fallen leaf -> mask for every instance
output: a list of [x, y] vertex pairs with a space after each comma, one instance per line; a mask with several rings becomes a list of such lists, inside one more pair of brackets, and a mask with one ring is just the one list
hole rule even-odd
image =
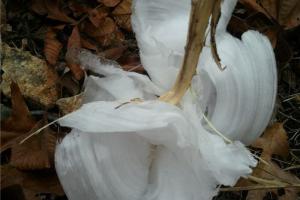
[[132, 0], [123, 0], [114, 10], [112, 13], [117, 24], [122, 28], [128, 31], [132, 31], [131, 20], [131, 8]]
[[[299, 0], [295, 0], [291, 1], [292, 0], [286, 1], [287, 0], [282, 0], [281, 3], [281, 8], [283, 8], [287, 7], [290, 9], [283, 10], [285, 9], [281, 9], [280, 11], [279, 19], [280, 23], [285, 25], [287, 29], [292, 28], [299, 26], [300, 22], [300, 2]], [[289, 4], [290, 2], [290, 6]]]
[[82, 94], [78, 94], [80, 95], [77, 95], [70, 97], [63, 98], [59, 99], [56, 103], [58, 106], [63, 115], [65, 115], [72, 112], [76, 110], [82, 105], [82, 101], [83, 99]]
[[99, 0], [97, 1], [103, 4], [108, 7], [114, 7], [122, 0]]
[[45, 2], [42, 0], [32, 0], [31, 3], [31, 10], [32, 10], [36, 13], [40, 15], [45, 15], [49, 12], [48, 11], [46, 7]]
[[296, 0], [262, 0], [258, 2], [259, 1], [253, 0], [240, 0], [240, 2], [256, 11], [263, 13], [266, 16], [271, 19], [272, 18], [278, 21], [279, 25], [280, 24], [287, 29], [290, 29], [295, 27], [299, 25], [300, 23], [300, 1]]
[[86, 22], [84, 28], [83, 32], [87, 33], [89, 36], [94, 37], [99, 37], [107, 35], [113, 33], [116, 29], [117, 28], [113, 19], [109, 17], [105, 17], [101, 22], [98, 27], [96, 27], [91, 23], [90, 22]]
[[64, 45], [60, 44], [62, 43], [57, 40], [55, 31], [51, 28], [48, 28], [47, 32], [45, 36], [44, 45], [44, 52], [46, 59], [50, 65], [55, 65], [57, 61], [58, 60], [59, 54], [63, 46]]
[[[29, 138], [22, 144], [19, 143], [13, 146], [12, 147], [10, 164], [15, 167], [22, 170], [33, 170], [48, 169], [53, 166], [54, 158], [54, 153], [57, 140], [54, 132], [49, 128], [44, 128], [40, 133]], [[46, 124], [46, 120], [40, 120], [30, 132], [26, 134], [26, 136], [37, 130]]]
[[254, 10], [258, 12], [261, 12], [262, 13], [269, 18], [273, 17], [267, 12], [266, 11], [263, 7], [256, 2], [256, 0], [239, 0], [239, 2], [240, 2], [246, 6], [253, 9]]
[[31, 9], [35, 12], [42, 15], [47, 14], [48, 14], [48, 18], [64, 22], [69, 23], [75, 23], [76, 21], [70, 17], [65, 14], [61, 9], [60, 6], [60, 0], [32, 0]]
[[84, 48], [96, 51], [98, 50], [97, 46], [91, 42], [87, 39], [83, 38], [81, 38], [81, 46]]
[[136, 54], [133, 54], [129, 55], [123, 55], [118, 61], [122, 68], [126, 71], [132, 71], [137, 73], [141, 73], [141, 74], [145, 73], [145, 70], [142, 65], [139, 56]]
[[18, 142], [17, 138], [20, 137], [20, 133], [16, 132], [12, 132], [1, 130], [1, 153], [10, 148], [15, 144]]
[[56, 86], [58, 78], [57, 74], [52, 67], [48, 66], [46, 62], [38, 57], [32, 56], [29, 52], [20, 50], [21, 49], [12, 48], [5, 44], [2, 44], [2, 69], [4, 73], [2, 75], [1, 90], [6, 96], [10, 96], [11, 92], [10, 85], [12, 81], [16, 82], [20, 88], [21, 93], [25, 97], [30, 99], [42, 105], [47, 108], [53, 106], [58, 98], [59, 94]]
[[89, 16], [88, 14], [89, 19], [91, 22], [95, 27], [99, 27], [102, 22], [103, 19], [108, 16], [108, 9], [105, 7], [98, 7], [100, 8], [95, 8], [88, 11]]
[[[274, 180], [275, 179], [279, 180], [288, 184], [300, 184], [300, 179], [298, 178], [294, 175], [288, 172], [284, 171], [280, 167], [279, 168], [275, 162], [269, 161], [269, 166], [264, 164], [260, 162], [258, 166], [254, 169], [253, 174], [254, 176], [270, 180]], [[299, 188], [284, 188], [284, 195], [278, 195], [278, 190], [274, 189], [256, 190], [252, 190], [248, 191], [248, 193], [247, 200], [263, 200], [267, 193], [271, 192], [278, 196], [278, 200], [297, 200], [298, 195], [297, 194], [300, 190]], [[247, 183], [247, 187], [249, 185], [254, 185], [251, 183]]]
[[268, 28], [264, 33], [269, 39], [271, 43], [273, 48], [275, 48], [277, 44], [278, 38], [279, 29], [276, 28], [278, 27], [273, 27], [275, 28]]
[[[11, 116], [5, 120], [1, 121], [1, 130], [3, 130], [11, 132], [26, 132], [32, 129], [32, 128], [36, 123], [35, 121], [32, 117], [30, 113], [18, 86], [15, 82], [12, 82], [10, 87], [11, 89], [11, 97], [12, 109]], [[13, 134], [9, 134], [7, 135], [11, 135]]]
[[101, 45], [105, 47], [110, 46], [117, 45], [123, 42], [125, 38], [124, 34], [120, 31], [119, 30], [115, 30], [115, 31], [109, 34], [107, 34], [103, 36], [95, 37], [95, 40]]
[[17, 169], [9, 165], [1, 165], [1, 190], [2, 190], [11, 186], [20, 186], [22, 189], [26, 200], [32, 200], [32, 197], [37, 195], [41, 193], [47, 193], [54, 194], [59, 196], [63, 196], [64, 192], [61, 186], [57, 177], [56, 173], [52, 171], [44, 171], [24, 172]]
[[19, 88], [17, 84], [13, 82], [11, 84], [11, 96], [12, 108], [11, 115], [7, 118], [3, 120], [1, 120], [1, 144], [0, 142], [1, 152], [2, 152], [10, 148], [17, 143], [20, 139], [24, 137], [23, 134], [29, 131], [35, 126], [36, 122], [31, 116], [27, 106], [23, 98]]
[[110, 48], [102, 52], [101, 51], [101, 56], [105, 57], [106, 59], [115, 60], [119, 59], [123, 54], [124, 52], [127, 48], [127, 46], [119, 45], [121, 46]]
[[[288, 142], [288, 138], [282, 123], [277, 123], [266, 129], [266, 130], [262, 137], [258, 138], [251, 146], [262, 149], [261, 159], [269, 163], [267, 165], [260, 161], [254, 170], [252, 174], [253, 176], [269, 180], [276, 180], [282, 182], [286, 184], [300, 184], [300, 179], [294, 175], [281, 169], [277, 164], [272, 161], [272, 155], [279, 155], [283, 157], [287, 156], [289, 152]], [[282, 195], [278, 195], [278, 190], [274, 189], [256, 190], [252, 190], [248, 191], [247, 200], [263, 200], [266, 195], [266, 193], [271, 192], [279, 197], [277, 198], [283, 200], [297, 200], [297, 194], [300, 190], [299, 188], [284, 188], [286, 194]], [[255, 186], [257, 184], [245, 179], [239, 180], [238, 186]]]
[[276, 123], [270, 127], [267, 128], [262, 137], [258, 138], [251, 146], [256, 147], [254, 148], [259, 148], [263, 149], [262, 156], [260, 157], [264, 157], [266, 159], [270, 160], [273, 154], [279, 155], [286, 158], [289, 153], [288, 137], [283, 127], [283, 123]]
[[80, 90], [80, 85], [78, 81], [74, 78], [70, 72], [66, 72], [68, 73], [63, 74], [59, 81], [60, 88], [62, 88], [59, 90], [63, 91], [64, 94], [70, 96], [74, 96], [78, 94], [79, 94]]
[[122, 0], [122, 2], [113, 10], [112, 14], [115, 15], [120, 15], [131, 14], [131, 10], [132, 0]]
[[2, 33], [2, 28], [6, 26], [6, 11], [5, 7], [2, 2], [1, 0], [0, 3], [0, 13], [1, 11], [0, 15], [0, 19], [1, 25], [0, 24], [1, 31]]
[[75, 0], [71, 0], [69, 1], [68, 2], [68, 6], [72, 12], [72, 14], [76, 17], [78, 17], [86, 13], [91, 9], [84, 4], [80, 3], [79, 3]]
[[73, 30], [68, 40], [67, 50], [66, 57], [67, 64], [76, 79], [79, 80], [84, 76], [84, 71], [83, 71], [78, 63], [79, 63], [77, 60], [78, 57], [77, 57], [81, 48], [81, 43], [80, 34], [77, 26], [74, 26]]

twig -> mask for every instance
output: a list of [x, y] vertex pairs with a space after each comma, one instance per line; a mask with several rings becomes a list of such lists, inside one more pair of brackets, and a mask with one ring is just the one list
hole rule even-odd
[[272, 189], [289, 188], [300, 188], [300, 184], [294, 184], [292, 185], [281, 186], [265, 185], [256, 185], [252, 186], [238, 187], [221, 188], [220, 187], [220, 191], [224, 192], [235, 191], [256, 190], [263, 190]]
[[55, 123], [60, 120], [68, 116], [69, 115], [65, 115], [65, 116], [59, 118], [45, 125], [29, 135], [20, 142], [19, 144], [22, 144], [29, 139], [35, 135], [39, 134], [41, 131]]
[[246, 177], [250, 180], [263, 185], [270, 186], [277, 186], [284, 187], [288, 185], [299, 185], [297, 184], [285, 183], [281, 181], [275, 179], [271, 180], [258, 177], [250, 175], [251, 176]]
[[288, 167], [282, 170], [286, 171], [296, 169], [300, 169], [300, 165], [296, 165]]
[[222, 66], [221, 60], [218, 54], [215, 37], [217, 24], [219, 20], [221, 13], [221, 9], [220, 4], [221, 6], [220, 2], [219, 2], [215, 4], [213, 9], [212, 14], [210, 26], [210, 35], [211, 51], [213, 58], [219, 69], [223, 71], [224, 69], [225, 71], [226, 66]]

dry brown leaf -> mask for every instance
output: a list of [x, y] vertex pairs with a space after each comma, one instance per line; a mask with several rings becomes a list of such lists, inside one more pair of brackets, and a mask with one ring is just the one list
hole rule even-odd
[[105, 17], [101, 22], [101, 23], [98, 28], [94, 26], [91, 22], [87, 21], [84, 24], [81, 30], [91, 37], [93, 37], [100, 45], [105, 47], [107, 46], [114, 45], [118, 45], [124, 41], [124, 35], [118, 28], [115, 23], [113, 19], [109, 17]]
[[98, 28], [93, 25], [92, 23], [88, 22], [85, 23], [85, 26], [83, 31], [89, 35], [89, 36], [94, 37], [99, 37], [107, 35], [113, 33], [116, 29], [117, 28], [115, 24], [114, 20], [109, 17], [105, 17], [102, 21], [101, 19], [101, 23]]
[[300, 1], [298, 0], [263, 0], [259, 1], [253, 0], [240, 0], [240, 2], [256, 11], [263, 13], [266, 17], [272, 18], [278, 21], [278, 23], [285, 27], [286, 29], [290, 29], [295, 27], [299, 25], [300, 23]]
[[5, 7], [2, 2], [2, 0], [0, 2], [0, 13], [1, 11], [0, 15], [0, 19], [1, 25], [0, 26], [2, 32], [3, 27], [7, 26], [6, 25], [6, 11]]
[[31, 116], [27, 106], [25, 102], [18, 86], [15, 82], [12, 82], [10, 88], [11, 86], [11, 94], [12, 108], [12, 112], [10, 117], [2, 121], [1, 122], [1, 130], [3, 130], [11, 132], [27, 132], [32, 129], [32, 128], [36, 123], [34, 119]]
[[132, 31], [131, 20], [131, 8], [132, 0], [123, 0], [114, 10], [112, 13], [117, 24], [122, 28], [123, 28], [128, 31]]
[[47, 17], [52, 19], [57, 20], [68, 23], [75, 23], [75, 20], [66, 15], [61, 9], [60, 6], [60, 0], [32, 0], [31, 9], [35, 12], [42, 15], [47, 14], [49, 15]]
[[70, 96], [74, 96], [78, 94], [79, 94], [80, 90], [80, 85], [78, 81], [72, 76], [71, 72], [66, 72], [68, 73], [63, 74], [59, 81], [59, 86], [60, 84], [61, 91], [64, 90], [64, 93]]
[[102, 22], [102, 21], [106, 16], [107, 18], [108, 13], [108, 9], [105, 7], [98, 7], [100, 8], [95, 8], [88, 11], [89, 16], [88, 14], [89, 19], [91, 22], [95, 27], [99, 27]]
[[[278, 179], [283, 182], [290, 184], [298, 184], [300, 183], [300, 179], [299, 179], [294, 175], [281, 169], [281, 168], [277, 166], [277, 164], [271, 161], [269, 161], [269, 166], [264, 164], [260, 162], [258, 166], [254, 169], [253, 174], [254, 176], [270, 180]], [[271, 192], [278, 196], [278, 200], [297, 200], [298, 195], [297, 194], [300, 190], [299, 188], [284, 188], [284, 195], [278, 195], [278, 190], [273, 189], [259, 190], [252, 190], [248, 192], [247, 200], [263, 200], [267, 193]], [[253, 183], [246, 181], [242, 184], [245, 186], [253, 185]]]
[[107, 34], [103, 36], [95, 37], [95, 40], [101, 45], [105, 47], [107, 46], [120, 44], [121, 43], [124, 41], [125, 37], [123, 33], [121, 31], [117, 30], [111, 33], [112, 34]]
[[131, 54], [129, 55], [123, 55], [118, 61], [123, 69], [123, 70], [127, 71], [131, 71], [143, 74], [144, 72], [145, 74], [145, 69], [143, 67], [141, 63], [140, 58], [137, 54]]
[[131, 15], [129, 14], [127, 15], [118, 15], [114, 17], [115, 20], [118, 25], [122, 28], [128, 31], [132, 31], [131, 19]]
[[103, 4], [108, 7], [114, 7], [122, 0], [99, 0], [97, 1]]
[[73, 30], [69, 38], [67, 47], [68, 49], [66, 54], [66, 58], [67, 64], [76, 79], [79, 80], [84, 76], [84, 71], [83, 71], [78, 63], [77, 58], [78, 55], [81, 47], [81, 43], [80, 34], [77, 26], [74, 26]]
[[[256, 142], [250, 146], [263, 149], [262, 150], [261, 158], [268, 163], [268, 165], [260, 161], [257, 166], [253, 171], [252, 175], [261, 178], [269, 180], [278, 180], [286, 184], [299, 184], [300, 180], [294, 175], [281, 169], [277, 164], [272, 161], [272, 154], [280, 155], [284, 157], [288, 155], [289, 152], [287, 136], [283, 128], [283, 123], [276, 123], [268, 128], [266, 130], [263, 136], [255, 141]], [[297, 194], [300, 191], [299, 188], [284, 188], [285, 194], [278, 197], [278, 191], [274, 189], [256, 190], [252, 190], [248, 192], [247, 200], [263, 200], [267, 192], [271, 192], [277, 195], [278, 199], [285, 200], [296, 200]], [[245, 179], [239, 180], [238, 186], [255, 186], [257, 184]]]
[[114, 15], [120, 15], [131, 14], [131, 10], [132, 0], [123, 0], [114, 10], [112, 13]]
[[36, 13], [40, 15], [46, 15], [48, 13], [47, 9], [43, 0], [31, 0], [31, 9]]
[[23, 138], [24, 138], [24, 133], [28, 132], [29, 131], [35, 126], [36, 122], [31, 116], [27, 106], [23, 98], [19, 88], [17, 84], [13, 82], [11, 84], [11, 91], [12, 111], [10, 116], [6, 119], [1, 121], [1, 144], [0, 142], [1, 152], [2, 152], [10, 148]]
[[[293, 28], [300, 25], [300, 1], [298, 0], [293, 0], [286, 1], [282, 0], [281, 2], [282, 2], [281, 8], [288, 7], [289, 9], [286, 9], [289, 11], [283, 10], [279, 10], [281, 11], [279, 17], [280, 17], [279, 19], [280, 23], [285, 25], [287, 29], [288, 28]], [[287, 4], [290, 2], [290, 5]], [[290, 8], [292, 10], [289, 10]], [[292, 3], [293, 1], [293, 5]]]
[[76, 17], [78, 17], [83, 14], [87, 13], [90, 9], [91, 8], [89, 8], [84, 4], [80, 4], [75, 0], [71, 0], [69, 1], [68, 2], [68, 6], [72, 12], [72, 14]]
[[257, 0], [239, 0], [239, 2], [240, 2], [246, 6], [253, 9], [254, 10], [255, 10], [262, 13], [268, 17], [271, 18], [270, 14], [255, 1]]
[[58, 59], [59, 55], [60, 52], [63, 46], [57, 39], [56, 37], [56, 33], [52, 28], [48, 28], [47, 32], [45, 36], [44, 45], [44, 52], [46, 59], [50, 65], [55, 65]]
[[270, 28], [265, 31], [264, 33], [269, 39], [271, 43], [273, 48], [275, 48], [277, 44], [278, 39], [278, 35], [279, 29], [278, 30], [275, 26], [274, 28]]
[[74, 26], [74, 27], [71, 34], [69, 38], [67, 47], [68, 49], [71, 48], [76, 48], [80, 49], [81, 48], [80, 35], [79, 31], [77, 26]]
[[121, 46], [111, 48], [106, 50], [100, 53], [102, 54], [99, 54], [107, 59], [114, 60], [115, 60], [119, 59], [123, 54], [124, 52], [127, 48], [127, 46], [125, 46], [121, 45]]
[[[11, 152], [11, 157], [10, 164], [15, 167], [22, 170], [33, 170], [48, 169], [53, 166], [54, 154], [57, 139], [55, 133], [48, 128], [46, 128], [40, 133], [31, 137], [22, 144], [19, 143], [13, 146]], [[46, 120], [42, 120], [37, 123], [33, 129], [26, 135], [28, 135], [45, 125]]]
[[28, 98], [48, 108], [54, 105], [59, 96], [57, 88], [57, 83], [58, 77], [56, 71], [52, 67], [48, 66], [45, 60], [39, 58], [31, 55], [30, 52], [21, 50], [21, 49], [12, 48], [7, 45], [3, 44], [2, 49], [2, 69], [4, 73], [2, 75], [1, 90], [6, 96], [10, 96], [11, 92], [10, 85], [12, 81], [16, 82], [20, 88], [21, 92], [24, 97]]
[[276, 123], [270, 127], [267, 128], [262, 137], [258, 138], [251, 146], [256, 147], [254, 148], [259, 148], [263, 149], [262, 156], [263, 157], [269, 160], [271, 158], [273, 154], [279, 155], [283, 157], [286, 157], [289, 153], [288, 138], [282, 123]]
[[8, 149], [12, 146], [18, 142], [16, 141], [19, 136], [20, 138], [20, 133], [14, 132], [5, 131], [1, 130], [1, 144], [0, 149], [1, 147], [1, 152], [2, 152]]
[[82, 94], [80, 94], [78, 95], [59, 99], [56, 103], [58, 106], [63, 115], [65, 115], [74, 111], [78, 109], [82, 104], [83, 97]]
[[44, 193], [48, 193], [55, 194], [60, 196], [64, 195], [64, 192], [55, 173], [55, 172], [50, 171], [34, 172], [23, 172], [9, 165], [5, 165], [1, 166], [1, 189], [7, 188], [11, 186], [18, 185], [23, 189], [23, 192], [26, 198], [26, 199], [31, 200], [31, 197], [35, 195], [35, 194]]
[[98, 50], [97, 46], [91, 42], [87, 39], [81, 37], [81, 46], [84, 48], [96, 51]]

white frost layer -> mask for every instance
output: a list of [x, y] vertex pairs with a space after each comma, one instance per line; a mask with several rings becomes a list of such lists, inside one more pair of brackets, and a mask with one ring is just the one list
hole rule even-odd
[[[139, 45], [142, 62], [150, 76], [151, 82], [147, 77], [135, 73], [122, 71], [116, 64], [103, 62], [94, 55], [84, 52], [80, 56], [81, 64], [88, 69], [106, 77], [91, 76], [87, 77], [84, 95], [84, 105], [78, 110], [68, 115], [60, 121], [61, 125], [73, 128], [71, 133], [67, 135], [57, 147], [55, 157], [57, 173], [67, 195], [70, 200], [92, 199], [117, 200], [190, 200], [194, 199], [209, 200], [217, 193], [217, 185], [232, 185], [242, 176], [247, 176], [256, 162], [241, 142], [249, 143], [257, 138], [267, 124], [273, 107], [276, 93], [276, 68], [272, 49], [267, 39], [259, 33], [252, 31], [245, 33], [240, 41], [225, 31], [236, 0], [224, 0], [220, 22], [217, 27], [216, 39], [218, 51], [222, 63], [228, 67], [224, 71], [220, 71], [213, 60], [208, 41], [202, 52], [197, 70], [199, 74], [193, 78], [192, 87], [186, 94], [178, 107], [154, 100], [172, 85], [182, 61], [186, 39], [190, 2], [186, 0], [135, 0], [133, 8], [133, 23]], [[236, 142], [227, 143], [211, 129], [203, 118], [204, 111], [216, 128]], [[142, 103], [128, 102], [135, 98], [144, 99]]]
[[[206, 44], [201, 54], [197, 70], [200, 79], [204, 80], [201, 85], [194, 85], [201, 83], [198, 81], [194, 81], [193, 89], [197, 90], [201, 89], [201, 93], [200, 97], [206, 102], [201, 103], [203, 111], [207, 111], [207, 115], [216, 127], [219, 130], [228, 137], [234, 140], [240, 140], [246, 144], [249, 144], [259, 136], [268, 124], [275, 103], [277, 80], [277, 76], [276, 65], [273, 50], [267, 38], [261, 34], [255, 31], [248, 31], [242, 35], [242, 39], [235, 38], [225, 30], [230, 19], [237, 0], [224, 0], [221, 7], [221, 15], [216, 32], [216, 43], [218, 54], [221, 60], [222, 65], [226, 66], [225, 70], [221, 71], [215, 62], [211, 53], [209, 27], [208, 30]], [[133, 26], [139, 46], [141, 59], [144, 67], [147, 71], [154, 83], [167, 91], [173, 85], [177, 74], [183, 60], [184, 52], [184, 47], [186, 42], [189, 16], [190, 4], [190, 0], [134, 0], [132, 22]]]
[[[72, 132], [58, 145], [55, 156], [57, 173], [69, 199], [73, 200], [85, 198], [92, 199], [130, 200], [135, 199], [155, 199], [159, 200], [170, 199], [211, 199], [217, 192], [216, 186], [220, 184], [233, 185], [240, 176], [245, 176], [251, 172], [251, 167], [255, 166], [256, 162], [242, 144], [238, 142], [227, 144], [218, 136], [205, 129], [201, 123], [202, 117], [197, 111], [198, 101], [188, 92], [182, 103], [182, 109], [172, 105], [155, 100], [151, 100], [140, 103], [125, 103], [117, 99], [119, 95], [118, 91], [109, 93], [109, 89], [113, 84], [116, 90], [121, 90], [125, 87], [131, 87], [126, 94], [128, 98], [133, 99], [138, 92], [144, 100], [150, 95], [148, 87], [138, 87], [148, 79], [144, 77], [136, 84], [130, 85], [131, 79], [124, 71], [117, 76], [126, 76], [126, 79], [110, 79], [114, 74], [112, 69], [104, 78], [94, 77], [88, 77], [85, 94], [85, 104], [78, 110], [68, 115], [60, 121], [61, 125], [73, 128]], [[84, 54], [85, 58], [89, 57], [89, 61], [100, 68], [105, 67], [93, 54]], [[101, 79], [109, 79], [110, 84], [99, 84]], [[97, 87], [89, 87], [92, 80]]]
[[[118, 102], [109, 102], [97, 101], [83, 105], [81, 109], [71, 114], [60, 122], [63, 126], [74, 127], [73, 131], [65, 138], [56, 151], [56, 168], [62, 184], [70, 199], [82, 199], [82, 196], [87, 196], [91, 199], [178, 199], [210, 199], [215, 193], [217, 184], [233, 185], [239, 177], [251, 173], [249, 166], [255, 166], [256, 162], [242, 144], [238, 142], [227, 144], [219, 137], [210, 133], [200, 126], [195, 127], [199, 122], [190, 123], [192, 119], [177, 107], [158, 101], [149, 101], [138, 104], [128, 104], [116, 109]], [[151, 146], [157, 145], [156, 150]], [[80, 185], [81, 189], [77, 190]]]

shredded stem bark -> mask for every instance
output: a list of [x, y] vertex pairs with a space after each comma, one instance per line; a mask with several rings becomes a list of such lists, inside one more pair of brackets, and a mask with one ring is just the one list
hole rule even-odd
[[175, 83], [172, 89], [164, 94], [159, 99], [168, 103], [176, 105], [178, 104], [190, 86], [191, 81], [195, 73], [199, 58], [201, 52], [205, 42], [205, 35], [206, 29], [208, 25], [209, 19], [213, 11], [213, 9], [217, 2], [220, 3], [220, 0], [192, 0], [192, 5], [190, 18], [188, 35], [185, 54], [183, 62], [182, 67], [178, 75]]

